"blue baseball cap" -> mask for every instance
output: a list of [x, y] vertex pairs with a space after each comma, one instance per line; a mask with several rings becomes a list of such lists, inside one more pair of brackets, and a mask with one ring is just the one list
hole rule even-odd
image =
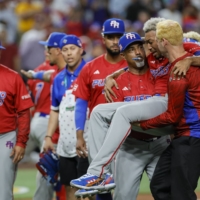
[[102, 32], [102, 34], [124, 34], [125, 32], [125, 27], [124, 22], [120, 19], [115, 18], [111, 18], [111, 19], [106, 20], [103, 25]]
[[132, 43], [139, 42], [143, 43], [143, 41], [139, 34], [134, 32], [130, 32], [125, 34], [119, 39], [119, 42], [120, 52], [122, 52]]
[[1, 40], [0, 42], [0, 49], [7, 49], [1, 45]]
[[39, 41], [39, 43], [43, 45], [48, 47], [52, 47], [59, 48], [59, 46], [61, 39], [65, 36], [67, 35], [64, 33], [58, 32], [54, 32], [50, 34], [47, 40], [48, 41]]
[[[64, 36], [61, 40], [59, 44], [61, 50], [65, 45], [72, 44], [73, 44], [81, 48], [83, 48], [82, 45], [81, 41], [77, 36], [73, 35], [68, 35]], [[85, 55], [86, 53], [84, 50], [82, 55]]]

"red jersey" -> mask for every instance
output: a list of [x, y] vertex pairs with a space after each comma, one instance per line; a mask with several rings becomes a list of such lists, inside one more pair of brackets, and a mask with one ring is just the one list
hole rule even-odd
[[[50, 112], [51, 100], [50, 96], [50, 92], [51, 84], [38, 79], [32, 80], [34, 79], [30, 80], [29, 80], [27, 84], [28, 84], [30, 91], [31, 91], [34, 98], [35, 110], [34, 112], [41, 112], [47, 114], [51, 113]], [[57, 67], [55, 66], [51, 66], [50, 67], [49, 62], [45, 61], [45, 62], [35, 69], [34, 71], [38, 72], [39, 71], [45, 71], [55, 69], [53, 70], [57, 71]]]
[[[158, 94], [163, 94], [167, 93], [167, 85], [169, 76], [170, 68], [171, 70], [171, 65], [168, 60], [167, 58], [163, 58], [157, 59], [154, 57], [152, 53], [150, 54], [149, 54], [147, 58], [150, 69], [151, 72], [156, 81], [155, 88], [155, 93]], [[193, 54], [198, 51], [199, 53], [200, 49], [200, 46], [196, 44], [192, 43], [184, 43], [184, 49], [188, 52]]]
[[[160, 127], [165, 126], [169, 124], [174, 124], [176, 128], [176, 132], [175, 137], [184, 136], [191, 136], [195, 137], [200, 138], [200, 79], [199, 81], [200, 74], [200, 67], [190, 67], [186, 75], [186, 77], [179, 80], [173, 80], [174, 73], [170, 73], [170, 76], [168, 80], [168, 108], [166, 112], [156, 117], [146, 121], [141, 122], [141, 128], [146, 129]], [[188, 53], [183, 56], [177, 59], [170, 65], [173, 70], [174, 65], [180, 60], [193, 55]]]
[[24, 83], [22, 79], [18, 73], [2, 65], [0, 65], [0, 128], [0, 134], [6, 133], [17, 129], [17, 113], [24, 110], [28, 109], [33, 106], [34, 106], [29, 94]]
[[[142, 75], [136, 75], [128, 71], [127, 71], [121, 75], [116, 79], [116, 81], [119, 87], [119, 89], [113, 88], [113, 90], [115, 93], [117, 97], [117, 99], [112, 99], [116, 102], [120, 102], [124, 101], [125, 102], [138, 101], [146, 99], [152, 97], [155, 93], [154, 87], [155, 87], [154, 79], [152, 75], [149, 70], [144, 74]], [[131, 134], [128, 136], [138, 139], [147, 139], [155, 137], [150, 135], [139, 132], [134, 131], [132, 130]]]
[[84, 99], [85, 100], [89, 102], [88, 106], [89, 104], [90, 113], [96, 105], [107, 102], [105, 100], [105, 98], [103, 92], [105, 77], [122, 68], [128, 67], [127, 66], [127, 64], [125, 60], [121, 60], [121, 61], [115, 64], [110, 63], [105, 59], [105, 55], [101, 55], [95, 59], [85, 65], [81, 71], [77, 80], [77, 83], [74, 88], [73, 94], [78, 98]]

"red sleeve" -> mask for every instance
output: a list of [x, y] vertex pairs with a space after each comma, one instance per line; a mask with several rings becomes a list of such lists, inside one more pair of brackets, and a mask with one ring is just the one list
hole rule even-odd
[[167, 111], [156, 117], [149, 120], [144, 121], [140, 123], [140, 125], [144, 130], [149, 129], [166, 126], [165, 125], [178, 123], [183, 113], [183, 109], [185, 96], [185, 93], [188, 87], [188, 83], [187, 79], [183, 78], [180, 80], [172, 80], [171, 76], [170, 79], [171, 80], [168, 84], [168, 107]]
[[17, 113], [21, 111], [29, 108], [33, 106], [34, 106], [34, 105], [31, 99], [30, 94], [29, 94], [25, 85], [22, 79], [19, 75], [16, 76], [15, 87], [15, 91], [14, 100], [16, 111]]
[[90, 78], [89, 71], [89, 65], [86, 64], [86, 66], [84, 66], [79, 75], [77, 79], [77, 81], [73, 89], [73, 94], [77, 97], [75, 98], [80, 98], [84, 100], [89, 101], [90, 99], [90, 83], [89, 76]]
[[30, 113], [29, 109], [25, 109], [27, 110], [24, 110], [20, 112], [18, 112], [18, 132], [17, 137], [16, 146], [19, 146], [25, 148], [26, 146], [27, 141], [28, 141], [30, 130]]

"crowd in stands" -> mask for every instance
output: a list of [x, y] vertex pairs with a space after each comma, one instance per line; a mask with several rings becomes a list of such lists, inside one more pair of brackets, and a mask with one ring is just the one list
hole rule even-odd
[[44, 61], [44, 48], [37, 42], [41, 40], [46, 40], [48, 35], [52, 32], [57, 31], [64, 32], [68, 34], [74, 34], [81, 38], [85, 49], [87, 53], [85, 59], [88, 61], [102, 54], [104, 51], [101, 39], [101, 28], [104, 21], [109, 18], [116, 17], [125, 20], [126, 28], [127, 32], [134, 31], [142, 35], [143, 35], [142, 25], [151, 17], [156, 17], [158, 16], [178, 21], [182, 25], [184, 32], [191, 31], [200, 32], [200, 0], [115, 0], [0, 0], [0, 38], [2, 45], [6, 47], [7, 50], [2, 52], [2, 58], [1, 63], [19, 72], [22, 69], [28, 70], [36, 67]]

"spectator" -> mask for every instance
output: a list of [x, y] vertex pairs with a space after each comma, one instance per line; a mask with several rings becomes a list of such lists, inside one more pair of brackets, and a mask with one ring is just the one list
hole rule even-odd
[[7, 39], [8, 35], [9, 37], [7, 26], [5, 24], [1, 23], [0, 24], [0, 40], [5, 48], [6, 48], [6, 51], [2, 51], [1, 56], [1, 63], [6, 66], [18, 72], [20, 72], [19, 61], [18, 50], [18, 46], [14, 43], [9, 43]]
[[21, 33], [23, 33], [31, 29], [34, 25], [35, 15], [41, 12], [42, 8], [40, 4], [36, 3], [32, 0], [21, 0], [17, 5], [15, 9], [15, 11], [19, 21], [18, 22], [18, 31]]
[[5, 25], [6, 23], [7, 29], [7, 36], [6, 41], [7, 39], [6, 43], [10, 44], [14, 43], [16, 39], [17, 29], [17, 22], [15, 14], [14, 14], [12, 9], [8, 6], [9, 1], [5, 0], [0, 0], [0, 22], [4, 23]]

